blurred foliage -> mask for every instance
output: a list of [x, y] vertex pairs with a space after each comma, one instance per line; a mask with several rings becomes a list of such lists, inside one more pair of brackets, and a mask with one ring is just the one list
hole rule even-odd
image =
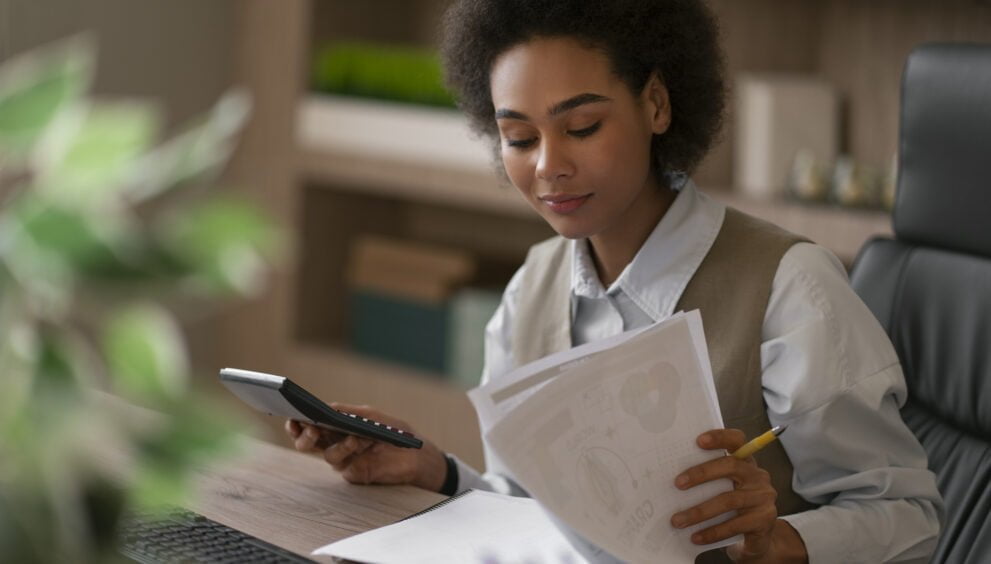
[[423, 49], [354, 42], [341, 42], [325, 46], [315, 54], [313, 68], [315, 89], [322, 92], [442, 107], [455, 107], [454, 99], [444, 86], [441, 67], [438, 57], [434, 52]]
[[[78, 38], [8, 61], [0, 69], [0, 553], [6, 562], [113, 561], [116, 523], [124, 511], [182, 502], [192, 470], [233, 445], [235, 422], [221, 409], [193, 395], [183, 334], [168, 303], [243, 295], [259, 289], [277, 242], [277, 231], [266, 215], [250, 204], [209, 190], [228, 158], [248, 111], [247, 96], [236, 92], [223, 97], [209, 113], [164, 142], [159, 141], [161, 122], [154, 106], [137, 102], [104, 102], [87, 96], [96, 56], [90, 40]], [[131, 403], [153, 410], [134, 414]], [[106, 392], [125, 398], [128, 403], [115, 402]]]

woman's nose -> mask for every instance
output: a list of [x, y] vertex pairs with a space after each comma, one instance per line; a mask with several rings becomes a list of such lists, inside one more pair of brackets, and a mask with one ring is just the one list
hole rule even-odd
[[541, 145], [538, 156], [538, 161], [536, 167], [536, 176], [541, 179], [547, 181], [553, 181], [570, 176], [574, 173], [574, 166], [565, 149], [560, 142], [551, 142], [545, 140]]

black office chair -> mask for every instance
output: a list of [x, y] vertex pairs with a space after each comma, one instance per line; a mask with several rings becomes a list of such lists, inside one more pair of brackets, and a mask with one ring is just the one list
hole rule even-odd
[[903, 75], [898, 190], [893, 217], [895, 239], [879, 238], [869, 241], [861, 251], [851, 274], [852, 285], [882, 323], [894, 344], [903, 367], [911, 396], [901, 413], [926, 450], [947, 510], [933, 562], [991, 562], [991, 44], [933, 44], [918, 48], [910, 55]]

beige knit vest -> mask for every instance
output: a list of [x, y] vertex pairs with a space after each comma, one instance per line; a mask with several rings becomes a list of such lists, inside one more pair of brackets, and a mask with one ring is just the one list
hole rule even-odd
[[[785, 252], [802, 238], [728, 207], [722, 226], [711, 248], [682, 294], [675, 311], [700, 310], [721, 411], [726, 428], [739, 428], [749, 437], [755, 437], [770, 427], [763, 398], [760, 346], [763, 322], [774, 276]], [[518, 366], [571, 347], [571, 254], [566, 239], [555, 237], [532, 247], [526, 259], [512, 335], [513, 359]], [[755, 456], [759, 465], [769, 472], [778, 495], [777, 505], [779, 516], [795, 513], [814, 507], [792, 491], [792, 466], [779, 442], [774, 442]], [[701, 554], [697, 562], [727, 562], [722, 550]]]

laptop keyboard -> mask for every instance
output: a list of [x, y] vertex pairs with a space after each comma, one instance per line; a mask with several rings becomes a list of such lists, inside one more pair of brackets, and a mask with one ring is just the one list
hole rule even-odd
[[122, 524], [120, 552], [126, 557], [145, 564], [206, 562], [219, 563], [308, 563], [313, 561], [305, 558], [188, 510], [177, 508], [164, 513], [146, 517], [137, 516], [126, 519]]

